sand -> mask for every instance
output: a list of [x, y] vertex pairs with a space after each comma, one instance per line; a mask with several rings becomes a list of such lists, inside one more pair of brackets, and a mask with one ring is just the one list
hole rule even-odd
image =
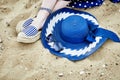
[[[120, 44], [118, 43], [113, 42], [109, 40], [99, 49], [94, 54], [87, 58], [83, 60], [75, 62], [70, 61], [64, 58], [60, 58], [53, 55], [46, 49], [43, 47], [40, 40], [32, 44], [27, 44], [19, 43], [15, 40], [17, 35], [15, 28], [18, 22], [36, 14], [41, 4], [42, 0], [1, 0], [0, 3], [0, 80], [120, 80]], [[92, 13], [97, 18], [100, 25], [104, 28], [114, 31], [119, 35], [120, 35], [120, 3], [116, 4], [112, 3], [108, 0], [106, 0], [102, 6], [97, 7], [89, 9], [80, 9], [78, 10], [83, 10]]]

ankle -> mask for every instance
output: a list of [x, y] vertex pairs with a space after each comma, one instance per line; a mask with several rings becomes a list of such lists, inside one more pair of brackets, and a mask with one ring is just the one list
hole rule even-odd
[[51, 10], [47, 8], [41, 8], [36, 17], [35, 19], [34, 17], [33, 23], [32, 21], [31, 25], [35, 26], [38, 30], [41, 29], [47, 17], [48, 17], [52, 10]]
[[34, 19], [34, 21], [30, 24], [36, 27], [38, 31], [39, 30], [43, 27], [44, 22], [46, 19], [40, 21], [39, 19]]
[[53, 13], [52, 12], [52, 9], [43, 7], [42, 8], [41, 6], [40, 11], [43, 11], [49, 14]]
[[42, 20], [48, 17], [49, 15], [50, 14], [46, 11], [40, 10], [37, 15], [36, 19]]

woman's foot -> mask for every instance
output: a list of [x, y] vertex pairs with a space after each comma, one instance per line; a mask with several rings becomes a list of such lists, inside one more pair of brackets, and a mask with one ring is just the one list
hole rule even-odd
[[29, 27], [23, 30], [23, 31], [18, 34], [17, 40], [18, 42], [27, 43], [32, 43], [36, 41], [40, 38], [40, 30], [39, 32], [35, 26], [30, 26], [32, 25], [28, 26]]
[[22, 31], [28, 27], [33, 21], [33, 20], [34, 19], [30, 18], [19, 22], [16, 27], [16, 32], [18, 33]]
[[[49, 14], [50, 14], [50, 11], [53, 11], [47, 8], [43, 8], [41, 9], [40, 10], [37, 17], [33, 19], [29, 19], [25, 21], [23, 21], [19, 24], [17, 25], [20, 25], [16, 27], [16, 31], [19, 32], [18, 37], [17, 35], [17, 40], [18, 42], [27, 43], [31, 43], [37, 41], [40, 37], [40, 30], [42, 27], [44, 23], [44, 22]], [[23, 22], [25, 23], [22, 23]]]
[[31, 20], [25, 21], [27, 22], [22, 25], [25, 26], [27, 25], [27, 27], [22, 30], [18, 35], [17, 40], [18, 42], [27, 43], [32, 43], [36, 41], [40, 38], [40, 30], [43, 26], [45, 21], [47, 18], [50, 13], [51, 15], [51, 12], [57, 10], [66, 6], [69, 2], [68, 1], [64, 1], [60, 0], [62, 1], [58, 1], [55, 6], [53, 10], [50, 10], [52, 9], [42, 7], [38, 13], [36, 19], [35, 17], [33, 21]]

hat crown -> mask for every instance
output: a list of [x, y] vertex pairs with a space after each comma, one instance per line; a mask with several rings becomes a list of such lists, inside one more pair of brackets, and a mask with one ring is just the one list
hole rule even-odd
[[87, 21], [83, 18], [80, 16], [77, 15], [73, 15], [68, 17], [62, 22], [61, 28], [61, 32], [60, 30], [61, 34], [61, 37], [66, 41], [72, 43], [79, 43], [85, 40], [85, 38], [88, 34], [89, 31]]

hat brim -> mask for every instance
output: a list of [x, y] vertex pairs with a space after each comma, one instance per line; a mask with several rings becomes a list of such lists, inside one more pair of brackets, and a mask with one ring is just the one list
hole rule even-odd
[[[45, 48], [49, 49], [49, 51], [53, 54], [61, 57], [68, 58], [70, 60], [76, 61], [77, 60], [81, 60], [89, 56], [95, 52], [95, 51], [108, 39], [100, 36], [96, 36], [95, 39], [95, 41], [93, 42], [89, 42], [85, 40], [84, 42], [78, 44], [74, 44], [64, 41], [61, 37], [59, 33], [61, 24], [63, 20], [69, 16], [74, 15], [78, 15], [83, 17], [88, 21], [86, 22], [90, 23], [90, 27], [92, 24], [93, 28], [95, 26], [99, 26], [99, 24], [97, 22], [96, 18], [92, 15], [86, 12], [80, 11], [75, 10], [67, 8], [63, 8], [61, 9], [56, 11], [49, 16], [46, 21], [43, 27], [41, 34], [41, 38], [42, 44], [43, 44]], [[49, 34], [53, 34], [54, 37], [56, 41], [60, 42], [62, 44], [63, 48], [61, 51], [59, 51], [53, 50], [55, 49], [51, 46], [54, 44], [50, 43], [52, 44], [48, 43], [48, 41], [46, 39]]]

